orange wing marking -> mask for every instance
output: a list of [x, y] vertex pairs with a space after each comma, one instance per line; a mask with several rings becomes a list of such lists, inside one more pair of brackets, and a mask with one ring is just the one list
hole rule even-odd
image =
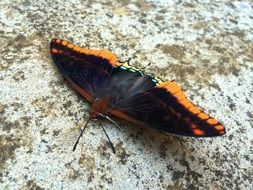
[[61, 42], [62, 45], [67, 46], [68, 42], [64, 40]]
[[198, 116], [200, 118], [204, 120], [208, 119], [210, 117], [208, 115], [202, 112], [203, 113], [199, 113]]
[[[183, 92], [178, 85], [174, 82], [164, 82], [160, 84], [159, 83], [158, 87], [163, 88], [164, 88], [168, 91], [175, 97], [177, 98], [178, 102], [182, 105], [189, 111], [194, 114], [198, 114], [202, 112], [188, 100], [185, 96]], [[201, 120], [203, 116], [204, 115], [200, 115]]]
[[195, 129], [193, 129], [193, 133], [197, 136], [202, 136], [206, 133], [202, 130], [197, 128]]
[[224, 126], [220, 125], [216, 125], [214, 128], [219, 131], [223, 131], [224, 130]]
[[158, 85], [158, 87], [167, 89], [171, 94], [174, 94], [180, 91], [181, 91], [181, 90], [175, 82], [170, 82], [166, 81], [168, 82], [163, 82]]
[[188, 110], [194, 114], [199, 114], [201, 111], [195, 106], [193, 106], [188, 109]]
[[116, 66], [120, 64], [117, 62], [117, 58], [115, 54], [109, 51], [105, 50], [94, 50], [86, 48], [82, 48], [73, 44], [72, 44], [67, 41], [58, 39], [54, 39], [53, 42], [55, 42], [69, 48], [74, 50], [75, 51], [83, 54], [92, 55], [98, 56], [108, 60], [109, 61], [111, 65]]
[[56, 48], [52, 48], [51, 51], [52, 53], [57, 54], [62, 54], [63, 52], [63, 50], [60, 50]]
[[75, 46], [72, 44], [68, 44], [67, 47], [71, 49]]
[[59, 52], [59, 50], [55, 48], [53, 48], [52, 47], [51, 52], [55, 54]]
[[73, 50], [79, 52], [81, 51], [81, 48], [77, 46], [74, 46]]
[[218, 121], [212, 118], [211, 118], [207, 120], [207, 124], [208, 123], [212, 125], [215, 125], [219, 123]]
[[181, 104], [187, 109], [193, 106], [194, 105], [190, 102], [185, 98], [186, 99], [184, 99], [178, 102], [180, 102], [180, 104]]
[[[166, 89], [169, 92], [175, 97], [180, 104], [184, 106], [187, 110], [193, 114], [197, 115], [201, 120], [205, 120], [208, 124], [213, 125], [214, 129], [221, 135], [225, 133], [225, 129], [216, 119], [212, 118], [207, 114], [203, 112], [200, 110], [187, 99], [178, 85], [174, 82], [164, 82], [160, 84], [159, 83], [158, 87]], [[193, 124], [191, 126], [193, 133], [197, 136], [201, 136], [205, 135], [205, 131], [202, 130], [197, 127], [197, 125]], [[188, 119], [184, 119], [186, 123], [190, 123], [190, 121]]]
[[55, 42], [57, 43], [61, 43], [61, 40], [60, 39], [56, 39]]
[[179, 100], [177, 101], [180, 101], [186, 99], [186, 98], [183, 93], [182, 91], [178, 91], [178, 92], [173, 95]]
[[205, 133], [203, 130], [199, 129], [197, 125], [193, 124], [191, 124], [191, 128], [194, 134], [194, 135], [199, 136], [203, 136]]
[[198, 128], [195, 124], [191, 124], [191, 129], [197, 129]]
[[[159, 83], [158, 87], [166, 89], [169, 92], [175, 97], [180, 104], [184, 106], [187, 110], [193, 114], [197, 115], [201, 120], [206, 120], [206, 122], [212, 125], [215, 125], [217, 126], [217, 130], [219, 129], [220, 131], [224, 130], [224, 127], [221, 125], [217, 125], [220, 123], [216, 120], [212, 118], [207, 114], [203, 112], [190, 102], [185, 96], [183, 92], [178, 85], [174, 82], [164, 82], [160, 84]], [[196, 132], [196, 133], [200, 134], [200, 131]]]

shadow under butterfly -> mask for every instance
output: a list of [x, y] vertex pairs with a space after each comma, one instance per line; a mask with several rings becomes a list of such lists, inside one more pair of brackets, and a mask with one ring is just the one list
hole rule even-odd
[[219, 136], [225, 134], [225, 128], [221, 123], [200, 110], [187, 99], [178, 85], [172, 81], [163, 81], [157, 77], [149, 74], [145, 74], [143, 70], [129, 65], [128, 61], [124, 62], [118, 61], [116, 55], [111, 52], [104, 50], [93, 50], [79, 47], [64, 40], [58, 39], [53, 39], [50, 44], [50, 49], [54, 63], [69, 82], [81, 95], [91, 103], [90, 116], [87, 122], [81, 132], [73, 148], [74, 151], [85, 128], [91, 120], [98, 120], [110, 143], [113, 151], [115, 154], [115, 149], [106, 132], [100, 120], [106, 119], [118, 126], [109, 116], [113, 115], [134, 123], [157, 129], [166, 133], [170, 133], [180, 135], [196, 137], [210, 137]]

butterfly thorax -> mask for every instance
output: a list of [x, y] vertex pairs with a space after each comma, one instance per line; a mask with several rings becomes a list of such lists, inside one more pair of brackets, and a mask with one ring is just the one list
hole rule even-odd
[[98, 98], [93, 101], [90, 112], [90, 115], [92, 119], [98, 119], [96, 118], [100, 115], [105, 115], [108, 110], [109, 110], [110, 106], [110, 98], [106, 97], [102, 98]]

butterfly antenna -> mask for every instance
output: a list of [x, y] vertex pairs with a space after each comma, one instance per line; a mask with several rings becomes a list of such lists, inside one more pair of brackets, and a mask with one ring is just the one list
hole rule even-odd
[[130, 60], [133, 58], [130, 58], [125, 61], [129, 64], [130, 64]]
[[144, 66], [140, 69], [145, 71], [147, 67], [151, 65], [151, 62], [149, 63], [145, 66]]
[[116, 121], [115, 121], [108, 116], [106, 114], [105, 118], [111, 122], [120, 130], [122, 130], [122, 128], [118, 125]]
[[91, 119], [91, 118], [90, 116], [87, 122], [83, 128], [74, 146], [72, 150], [75, 151], [75, 150], [77, 146], [77, 144], [78, 144], [80, 139], [83, 134], [84, 130], [88, 124]]
[[115, 148], [114, 148], [113, 144], [110, 139], [103, 126], [100, 120], [98, 120], [107, 138], [109, 142], [111, 147], [114, 154], [116, 154]]

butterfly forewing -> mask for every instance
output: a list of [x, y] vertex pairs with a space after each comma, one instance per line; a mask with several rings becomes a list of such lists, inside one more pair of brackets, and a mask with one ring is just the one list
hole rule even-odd
[[56, 65], [65, 77], [85, 98], [91, 102], [95, 98], [98, 96], [100, 90], [107, 86], [110, 79], [111, 73], [113, 68], [113, 64], [115, 64], [116, 56], [113, 54], [106, 51], [98, 51], [81, 48], [63, 40], [55, 39], [51, 41], [50, 48], [53, 59]]

